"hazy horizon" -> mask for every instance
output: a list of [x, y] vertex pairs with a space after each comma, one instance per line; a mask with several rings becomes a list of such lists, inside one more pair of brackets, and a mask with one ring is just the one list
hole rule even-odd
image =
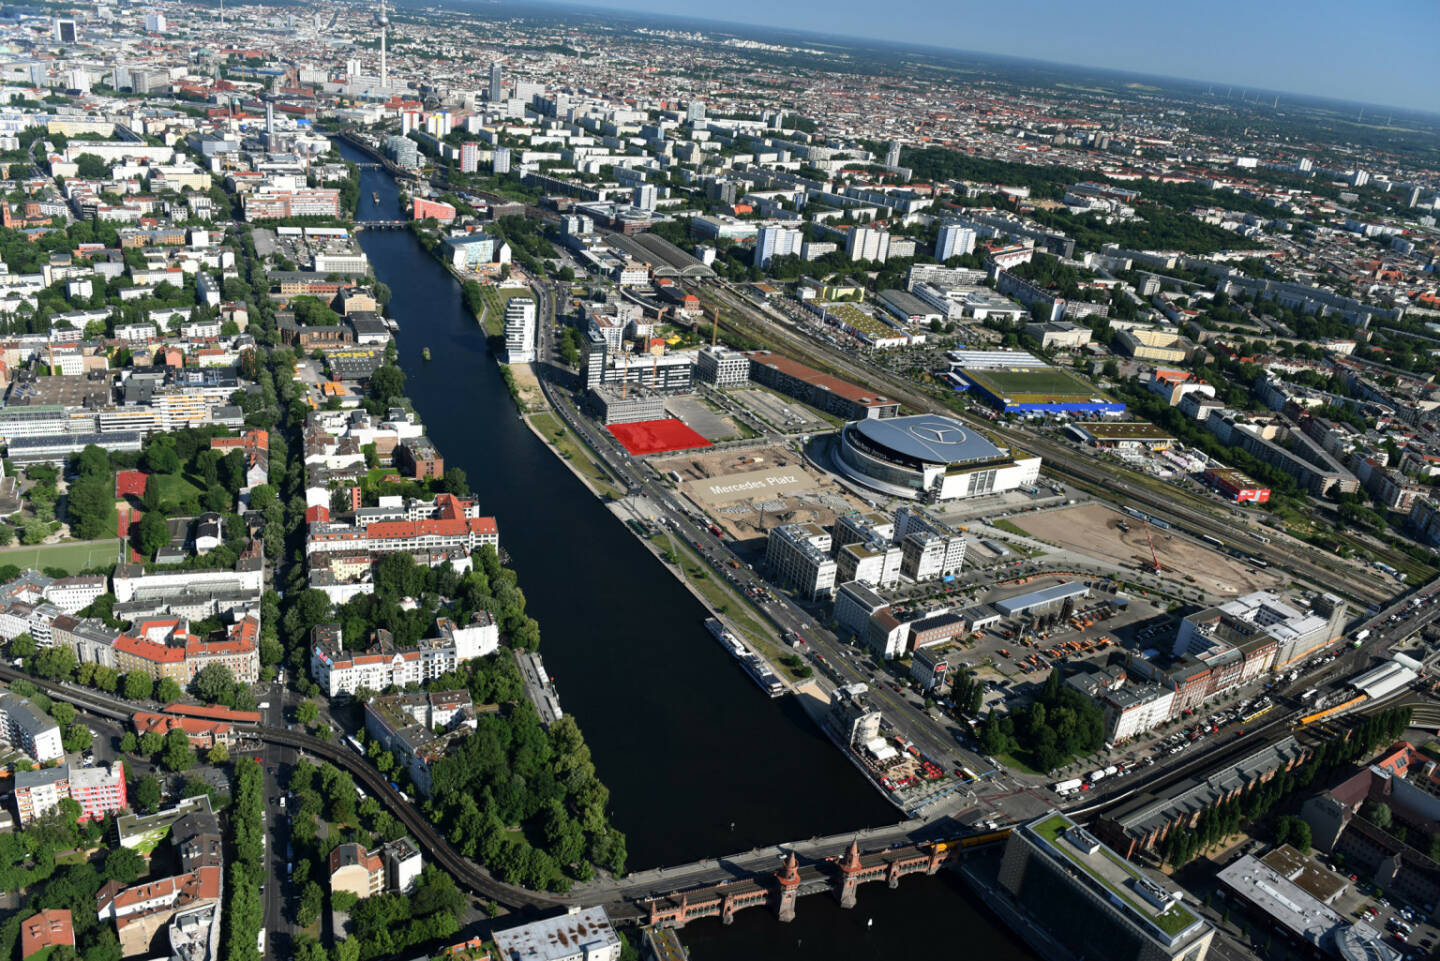
[[[714, 7], [650, 0], [560, 0], [557, 6], [708, 22], [720, 27], [797, 31], [982, 55], [1015, 57], [1064, 66], [1161, 77], [1183, 82], [1215, 85], [1276, 94], [1324, 98], [1440, 116], [1440, 60], [1426, 46], [1440, 23], [1440, 5], [1430, 0], [1396, 0], [1381, 22], [1346, 22], [1340, 30], [1329, 26], [1356, 8], [1327, 0], [1304, 4], [1291, 0], [1249, 5], [1238, 0], [1216, 0], [1205, 13], [1131, 0], [1112, 0], [1111, 11], [1073, 8], [1055, 0], [1012, 0], [999, 24], [981, 19], [996, 8], [969, 0], [896, 0], [876, 32], [866, 35], [851, 27], [863, 7], [854, 0], [830, 0], [822, 6], [817, 0], [792, 0], [784, 5], [761, 4], [755, 0], [731, 0], [732, 19], [718, 19]], [[1407, 9], [1414, 12], [1415, 30], [1396, 30]], [[1376, 61], [1407, 66], [1377, 71]], [[964, 16], [967, 9], [981, 12], [974, 20]], [[1163, 43], [1168, 35], [1184, 42]]]

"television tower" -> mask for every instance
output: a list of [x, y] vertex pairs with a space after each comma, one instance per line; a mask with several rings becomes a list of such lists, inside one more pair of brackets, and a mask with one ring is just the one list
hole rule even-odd
[[388, 23], [388, 16], [386, 10], [385, 0], [381, 0], [379, 17], [378, 21], [380, 26], [380, 80], [382, 89], [388, 89], [388, 76], [386, 38]]

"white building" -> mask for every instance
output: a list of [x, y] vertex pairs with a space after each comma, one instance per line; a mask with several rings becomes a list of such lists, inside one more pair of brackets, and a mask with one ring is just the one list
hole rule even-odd
[[363, 652], [345, 651], [339, 625], [321, 625], [312, 633], [311, 674], [330, 698], [353, 693], [363, 687], [380, 692], [392, 686], [403, 687], [412, 683], [420, 684], [446, 674], [465, 662], [494, 653], [499, 647], [498, 627], [488, 612], [478, 612], [470, 625], [460, 628], [447, 618], [437, 619], [437, 637], [423, 639], [414, 647], [401, 649], [381, 643]]
[[0, 737], [11, 745], [23, 751], [39, 764], [64, 756], [61, 731], [57, 722], [42, 713], [29, 701], [15, 694], [0, 694]]
[[890, 236], [886, 231], [876, 228], [856, 227], [851, 229], [847, 238], [846, 247], [847, 254], [852, 261], [869, 261], [883, 263], [889, 256]]
[[536, 324], [536, 303], [528, 298], [516, 297], [511, 299], [506, 303], [505, 325], [506, 356], [509, 363], [530, 363], [535, 360]]
[[619, 961], [621, 944], [603, 908], [572, 909], [568, 914], [494, 932], [493, 936], [499, 956], [506, 961]]
[[1105, 693], [1101, 699], [1105, 714], [1106, 741], [1116, 744], [1127, 741], [1154, 728], [1169, 719], [1174, 705], [1175, 690], [1156, 684], [1125, 686]]
[[973, 253], [976, 242], [976, 235], [974, 229], [955, 223], [947, 223], [940, 227], [936, 243], [935, 254], [936, 260], [943, 264], [951, 258]]
[[771, 530], [767, 542], [766, 562], [770, 570], [772, 580], [793, 590], [811, 600], [831, 596], [836, 583], [837, 568], [836, 561], [830, 557], [831, 535], [815, 523], [781, 525]]
[[962, 569], [966, 551], [966, 541], [964, 536], [920, 509], [903, 507], [895, 512], [895, 540], [902, 552], [901, 572], [916, 582], [935, 579], [957, 573]]
[[750, 359], [743, 353], [724, 346], [705, 346], [696, 355], [696, 375], [699, 380], [719, 388], [747, 386], [749, 379]]
[[902, 567], [902, 550], [899, 546], [882, 542], [857, 543], [844, 544], [836, 553], [836, 577], [838, 583], [857, 582], [874, 587], [891, 587], [898, 583]]
[[760, 227], [757, 232], [755, 249], [752, 262], [754, 266], [765, 268], [775, 256], [800, 255], [803, 239], [803, 231], [797, 227], [780, 224], [768, 224]]
[[632, 206], [647, 211], [654, 211], [657, 205], [658, 197], [657, 189], [653, 184], [644, 183], [634, 187], [632, 193]]

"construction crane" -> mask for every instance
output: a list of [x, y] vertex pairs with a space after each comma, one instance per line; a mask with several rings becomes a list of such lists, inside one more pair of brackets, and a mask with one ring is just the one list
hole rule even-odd
[[1158, 559], [1151, 530], [1147, 519], [1142, 516], [1141, 519], [1147, 536], [1147, 540], [1152, 554], [1153, 573], [1159, 574], [1163, 569]]

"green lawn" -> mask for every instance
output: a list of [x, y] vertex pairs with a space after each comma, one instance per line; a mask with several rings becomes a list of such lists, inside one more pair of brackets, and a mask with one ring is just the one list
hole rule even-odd
[[161, 503], [168, 503], [180, 504], [191, 498], [197, 499], [205, 492], [181, 474], [150, 474], [147, 483], [158, 485]]
[[666, 532], [660, 532], [649, 539], [673, 560], [679, 562], [684, 576], [709, 602], [713, 608], [728, 618], [753, 646], [777, 669], [796, 679], [798, 675], [782, 661], [785, 652], [777, 646], [771, 633], [764, 624], [764, 617], [749, 600], [730, 588], [722, 575], [705, 564], [689, 546], [673, 538]]
[[23, 569], [52, 567], [64, 569], [72, 573], [91, 568], [112, 565], [120, 559], [120, 538], [13, 548], [0, 550], [0, 565], [14, 565]]
[[993, 395], [1019, 402], [1082, 402], [1103, 394], [1099, 389], [1058, 368], [1020, 368], [1011, 370], [962, 370], [965, 377], [981, 385]]
[[581, 441], [550, 412], [533, 416], [531, 422], [562, 457], [574, 465], [603, 493], [617, 499], [623, 493], [616, 487], [612, 478], [594, 459]]

